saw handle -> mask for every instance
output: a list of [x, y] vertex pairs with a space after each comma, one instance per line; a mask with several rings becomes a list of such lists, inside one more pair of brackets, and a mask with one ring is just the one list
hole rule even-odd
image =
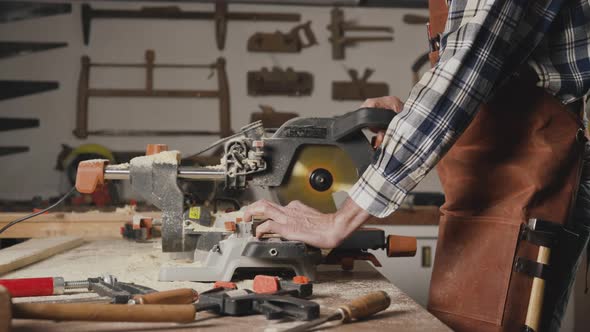
[[335, 140], [341, 140], [365, 128], [370, 128], [373, 130], [386, 130], [396, 114], [393, 110], [381, 108], [364, 107], [352, 112], [350, 112], [338, 117], [332, 126], [333, 136]]
[[411, 257], [415, 256], [417, 249], [417, 238], [413, 237], [394, 235], [388, 235], [387, 238], [387, 244], [386, 249], [388, 257]]
[[366, 318], [388, 308], [391, 304], [391, 300], [388, 294], [383, 291], [377, 291], [357, 298], [348, 304], [340, 306], [338, 310], [342, 315], [341, 321], [345, 322]]

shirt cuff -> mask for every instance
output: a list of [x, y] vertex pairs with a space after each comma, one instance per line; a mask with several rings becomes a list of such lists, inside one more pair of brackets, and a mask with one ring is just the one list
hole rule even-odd
[[356, 183], [348, 192], [350, 198], [363, 209], [375, 217], [382, 218], [386, 217], [398, 209], [408, 192], [401, 189], [394, 184], [388, 181], [384, 175], [374, 165], [370, 165], [361, 177]]

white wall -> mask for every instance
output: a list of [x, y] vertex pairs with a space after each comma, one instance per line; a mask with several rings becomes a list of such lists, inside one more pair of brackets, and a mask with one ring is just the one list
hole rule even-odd
[[[149, 20], [93, 20], [89, 46], [83, 46], [79, 3], [74, 3], [72, 14], [21, 21], [0, 25], [0, 41], [67, 41], [69, 47], [0, 60], [0, 79], [57, 80], [60, 84], [59, 90], [0, 102], [0, 117], [38, 117], [41, 121], [41, 128], [0, 133], [0, 145], [28, 145], [32, 150], [28, 153], [0, 157], [0, 199], [28, 199], [35, 195], [50, 196], [66, 189], [65, 181], [53, 167], [62, 142], [75, 146], [85, 143], [100, 143], [114, 150], [143, 150], [146, 144], [152, 142], [164, 143], [189, 155], [213, 141], [215, 137], [91, 137], [86, 140], [76, 139], [71, 133], [74, 128], [77, 85], [81, 55], [88, 54], [94, 62], [143, 62], [145, 49], [155, 49], [157, 62], [180, 63], [210, 63], [220, 55], [226, 57], [231, 96], [232, 127], [237, 129], [247, 123], [252, 112], [262, 103], [273, 105], [279, 110], [298, 112], [302, 116], [331, 116], [358, 108], [359, 102], [336, 102], [331, 100], [331, 81], [347, 79], [346, 68], [362, 70], [367, 67], [377, 69], [371, 80], [388, 82], [391, 93], [405, 99], [412, 84], [410, 67], [415, 58], [426, 49], [425, 30], [424, 26], [411, 26], [401, 22], [404, 13], [427, 14], [425, 9], [344, 8], [345, 17], [364, 25], [388, 25], [394, 28], [394, 42], [364, 43], [355, 48], [349, 48], [344, 61], [332, 61], [327, 28], [331, 7], [230, 5], [230, 11], [250, 11], [297, 12], [302, 14], [302, 22], [309, 20], [320, 44], [297, 54], [250, 53], [246, 51], [246, 41], [256, 31], [289, 30], [295, 23], [229, 21], [226, 48], [222, 53], [215, 46], [213, 21]], [[173, 129], [217, 129], [218, 106], [216, 100], [128, 99], [94, 99], [90, 103], [90, 128]], [[308, 97], [248, 97], [246, 91], [246, 71], [274, 65], [313, 72], [315, 78], [313, 94]], [[156, 71], [156, 88], [216, 88], [216, 79], [206, 80], [207, 72], [171, 71]], [[91, 85], [105, 87], [143, 87], [144, 73], [140, 70], [98, 70], [91, 73]], [[143, 3], [104, 1], [92, 1], [94, 8], [137, 8], [147, 5], [170, 5], [170, 3]], [[212, 4], [179, 3], [183, 10], [212, 10]], [[430, 176], [421, 188], [425, 190], [440, 190], [436, 176]]]

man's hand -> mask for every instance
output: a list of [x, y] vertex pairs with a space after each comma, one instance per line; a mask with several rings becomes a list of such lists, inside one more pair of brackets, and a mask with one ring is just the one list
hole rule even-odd
[[359, 207], [352, 200], [347, 199], [342, 208], [336, 213], [325, 214], [294, 200], [284, 207], [265, 200], [258, 201], [248, 206], [244, 212], [244, 220], [251, 220], [253, 216], [268, 219], [256, 228], [256, 236], [260, 238], [263, 234], [276, 233], [286, 239], [300, 241], [319, 248], [334, 248], [371, 216]]
[[[399, 114], [403, 109], [403, 104], [401, 100], [397, 97], [393, 96], [383, 96], [385, 97], [371, 98], [367, 99], [361, 104], [361, 108], [365, 107], [376, 108], [380, 108], [389, 109]], [[385, 135], [385, 130], [380, 130], [373, 128], [368, 128], [373, 132], [377, 134], [374, 140], [373, 147], [375, 149], [381, 145], [384, 139]]]
[[398, 97], [392, 96], [383, 96], [385, 97], [371, 98], [367, 99], [361, 104], [361, 108], [365, 107], [378, 108], [390, 109], [397, 113], [401, 112], [403, 109], [403, 103]]

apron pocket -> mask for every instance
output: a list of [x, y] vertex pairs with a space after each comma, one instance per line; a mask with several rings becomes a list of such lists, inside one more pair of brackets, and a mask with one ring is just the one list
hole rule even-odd
[[489, 217], [464, 217], [442, 216], [439, 228], [439, 236], [431, 283], [428, 309], [455, 316], [459, 321], [461, 317], [469, 318], [498, 326], [502, 325], [503, 316], [512, 272], [512, 268], [520, 231], [520, 221]]

